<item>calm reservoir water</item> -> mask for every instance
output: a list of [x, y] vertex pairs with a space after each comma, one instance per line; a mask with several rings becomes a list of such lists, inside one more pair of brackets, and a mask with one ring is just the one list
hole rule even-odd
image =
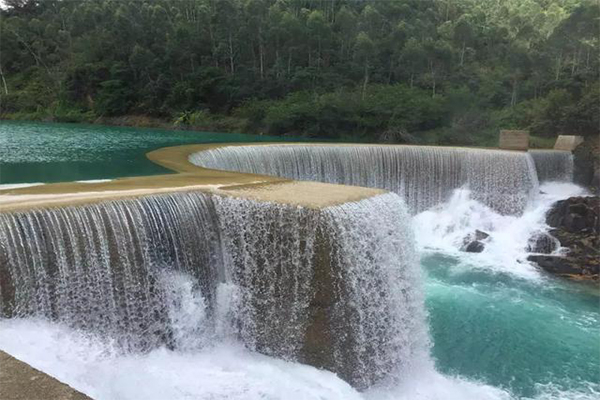
[[170, 173], [170, 171], [149, 161], [145, 156], [147, 152], [163, 147], [187, 144], [234, 142], [281, 141], [283, 138], [240, 134], [181, 131], [174, 131], [146, 128], [113, 127], [96, 125], [62, 124], [9, 121], [0, 121], [0, 184], [34, 183], [41, 182], [45, 183], [82, 180], [109, 179], [128, 176], [138, 176]]

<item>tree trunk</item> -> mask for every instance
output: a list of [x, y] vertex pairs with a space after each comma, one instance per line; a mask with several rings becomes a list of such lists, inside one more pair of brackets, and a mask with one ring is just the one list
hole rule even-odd
[[464, 64], [464, 58], [466, 49], [466, 45], [464, 41], [463, 42], [460, 57], [460, 66], [462, 67]]
[[513, 107], [516, 105], [517, 99], [517, 93], [518, 79], [515, 77], [512, 82], [512, 88], [511, 103], [511, 107]]
[[577, 49], [574, 53], [571, 71], [571, 77], [573, 77], [577, 68], [578, 63], [579, 59], [579, 49]]
[[229, 32], [229, 51], [230, 65], [230, 69], [232, 76], [235, 72], [234, 59], [233, 48], [233, 44], [231, 32]]
[[430, 68], [432, 79], [432, 97], [435, 97], [436, 93], [436, 76], [433, 64], [433, 62], [430, 62]]
[[7, 85], [3, 71], [1, 65], [0, 66], [0, 77], [2, 81], [5, 94], [7, 95], [9, 94]]
[[560, 77], [560, 71], [562, 67], [562, 52], [560, 52], [558, 57], [556, 61], [555, 80], [556, 81], [558, 81]]
[[364, 79], [362, 91], [362, 100], [364, 100], [366, 95], [366, 91], [369, 78], [368, 67], [369, 67], [368, 62], [365, 62], [364, 75]]
[[260, 27], [259, 28], [258, 32], [259, 52], [259, 57], [260, 73], [261, 79], [264, 79], [264, 50], [262, 38], [262, 31]]
[[259, 56], [260, 70], [260, 74], [262, 80], [264, 77], [264, 51], [262, 41], [259, 44]]

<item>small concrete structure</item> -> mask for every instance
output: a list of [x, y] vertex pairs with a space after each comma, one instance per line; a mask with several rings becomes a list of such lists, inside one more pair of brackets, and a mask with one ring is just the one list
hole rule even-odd
[[523, 130], [500, 130], [499, 147], [500, 149], [509, 150], [520, 150], [524, 151], [528, 150], [529, 144], [529, 131]]
[[584, 141], [583, 137], [579, 136], [567, 135], [559, 135], [555, 143], [554, 148], [555, 150], [572, 151]]
[[48, 375], [11, 356], [4, 352], [0, 351], [0, 399], [5, 400], [91, 400], [91, 398]]

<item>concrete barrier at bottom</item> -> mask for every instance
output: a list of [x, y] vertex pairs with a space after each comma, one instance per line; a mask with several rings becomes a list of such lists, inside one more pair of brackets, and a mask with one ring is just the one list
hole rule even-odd
[[0, 399], [5, 400], [45, 400], [49, 399], [58, 400], [91, 400], [91, 398], [50, 376], [11, 356], [4, 352], [0, 351]]

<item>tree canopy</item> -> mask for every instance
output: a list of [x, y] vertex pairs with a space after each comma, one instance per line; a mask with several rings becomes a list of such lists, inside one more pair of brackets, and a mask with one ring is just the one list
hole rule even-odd
[[101, 117], [142, 114], [202, 128], [368, 140], [425, 141], [470, 144], [490, 141], [499, 127], [529, 129], [538, 136], [597, 133], [599, 124], [599, 6], [595, 0], [400, 0], [389, 1], [313, 0], [85, 0], [73, 1], [5, 0], [6, 8], [0, 12], [0, 114], [41, 117], [63, 120], [92, 120]]

